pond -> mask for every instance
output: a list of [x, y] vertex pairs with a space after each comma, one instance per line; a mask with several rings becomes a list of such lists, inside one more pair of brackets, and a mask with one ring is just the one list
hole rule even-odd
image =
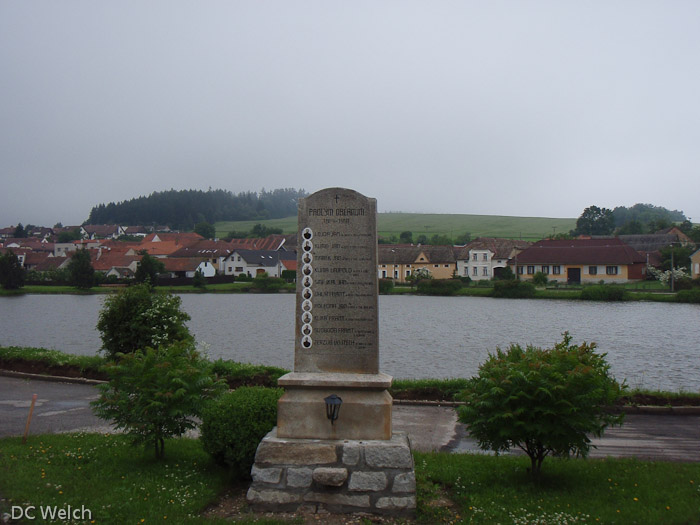
[[[505, 349], [510, 343], [530, 344], [548, 347], [561, 340], [563, 332], [569, 331], [576, 343], [584, 341], [597, 342], [599, 351], [607, 353], [614, 375], [620, 380], [625, 379], [630, 386], [651, 389], [700, 392], [700, 309], [699, 305], [637, 302], [610, 303], [546, 300], [518, 300], [463, 297], [380, 296], [380, 366], [382, 371], [398, 378], [433, 378], [470, 377], [476, 373], [480, 364], [498, 347]], [[294, 294], [183, 294], [182, 307], [193, 318], [187, 325], [211, 357], [292, 368], [294, 347]], [[75, 354], [92, 355], [98, 351], [101, 341], [95, 327], [104, 297], [96, 295], [24, 295], [0, 298], [0, 345], [33, 346], [51, 348]]]

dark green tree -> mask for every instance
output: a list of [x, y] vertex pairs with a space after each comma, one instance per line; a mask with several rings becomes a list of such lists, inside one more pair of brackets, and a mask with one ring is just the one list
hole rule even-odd
[[12, 250], [8, 250], [6, 253], [0, 256], [0, 286], [5, 289], [10, 290], [18, 289], [24, 286], [26, 271], [21, 265], [19, 259]]
[[75, 287], [81, 289], [90, 289], [95, 283], [95, 271], [92, 265], [89, 251], [83, 248], [76, 251], [73, 255], [67, 267], [70, 275], [70, 284]]
[[429, 244], [434, 245], [453, 245], [453, 240], [446, 235], [434, 234], [430, 239]]
[[163, 262], [156, 258], [150, 255], [144, 250], [138, 253], [143, 256], [142, 257], [137, 267], [135, 274], [135, 278], [136, 282], [143, 283], [148, 282], [152, 286], [156, 286], [158, 275], [165, 272], [165, 267]]
[[625, 223], [615, 232], [619, 235], [625, 235], [640, 234], [644, 233], [644, 225], [635, 219]]
[[23, 227], [22, 223], [19, 223], [16, 227], [14, 231], [13, 236], [15, 238], [26, 238], [28, 235], [27, 230]]
[[194, 228], [194, 232], [198, 234], [207, 239], [213, 239], [216, 235], [215, 227], [211, 224], [205, 221], [196, 224]]
[[465, 245], [471, 242], [471, 233], [469, 232], [464, 232], [464, 233], [458, 236], [455, 240], [455, 244], [458, 245]]
[[403, 231], [402, 233], [401, 231], [399, 238], [399, 242], [405, 244], [412, 244], [413, 242], [413, 235], [411, 231]]
[[200, 289], [204, 289], [206, 286], [206, 279], [204, 275], [201, 270], [198, 269], [195, 273], [193, 279], [193, 286], [196, 288]]
[[575, 233], [578, 235], [610, 235], [614, 230], [615, 224], [612, 210], [605, 208], [600, 208], [596, 206], [591, 206], [585, 209], [577, 221]]
[[60, 243], [67, 243], [72, 241], [81, 239], [80, 229], [76, 228], [69, 231], [64, 231], [59, 233], [57, 241]]

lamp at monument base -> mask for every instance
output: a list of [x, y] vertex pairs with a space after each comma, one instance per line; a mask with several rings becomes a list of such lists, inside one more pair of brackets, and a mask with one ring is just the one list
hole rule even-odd
[[[278, 403], [277, 435], [282, 438], [319, 439], [387, 440], [392, 438], [392, 396], [385, 390], [362, 390], [338, 388], [328, 389], [295, 389], [287, 390]], [[326, 414], [325, 397], [335, 393], [343, 400], [337, 420], [331, 423]]]

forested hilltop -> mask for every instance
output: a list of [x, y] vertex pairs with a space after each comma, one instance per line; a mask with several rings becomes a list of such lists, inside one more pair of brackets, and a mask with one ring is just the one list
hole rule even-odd
[[260, 220], [296, 216], [298, 199], [308, 195], [303, 189], [284, 188], [269, 191], [233, 193], [225, 190], [173, 190], [158, 192], [117, 203], [101, 204], [92, 208], [86, 224], [164, 225], [178, 229], [191, 229], [195, 224], [203, 222], [213, 223], [223, 221]]

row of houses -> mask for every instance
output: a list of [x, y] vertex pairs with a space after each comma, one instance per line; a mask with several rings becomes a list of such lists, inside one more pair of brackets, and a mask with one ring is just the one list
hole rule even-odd
[[[418, 271], [427, 271], [435, 278], [468, 277], [473, 280], [488, 280], [499, 276], [508, 267], [521, 278], [527, 279], [542, 271], [551, 282], [572, 283], [621, 283], [645, 279], [648, 266], [657, 266], [661, 264], [660, 250], [673, 244], [692, 244], [691, 240], [680, 232], [668, 231], [653, 235], [559, 240], [546, 239], [533, 243], [510, 239], [480, 238], [464, 246], [379, 245], [378, 258], [378, 278], [391, 278], [398, 282], [405, 282]], [[700, 249], [691, 256], [691, 267], [693, 279], [700, 276]]]
[[[378, 277], [392, 279], [400, 283], [407, 282], [417, 271], [427, 272], [435, 279], [467, 277], [473, 280], [488, 280], [498, 276], [508, 267], [522, 278], [532, 278], [537, 271], [546, 274], [551, 281], [574, 283], [600, 282], [621, 283], [646, 278], [646, 267], [660, 264], [660, 249], [671, 244], [687, 244], [692, 242], [675, 228], [652, 235], [628, 236], [566, 240], [544, 240], [533, 243], [513, 239], [480, 238], [464, 246], [400, 245], [378, 244]], [[166, 273], [172, 277], [192, 277], [198, 270], [206, 277], [217, 275], [254, 276], [264, 273], [278, 278], [284, 270], [296, 270], [296, 236], [271, 235], [263, 239], [235, 239], [231, 241], [208, 240], [195, 233], [156, 232], [145, 234], [139, 241], [125, 242], [116, 240], [110, 236], [129, 230], [118, 226], [99, 229], [87, 227], [85, 238], [67, 243], [48, 242], [47, 238], [3, 239], [0, 250], [13, 249], [26, 269], [45, 271], [65, 267], [73, 250], [84, 248], [90, 250], [94, 269], [119, 279], [133, 276], [144, 252], [164, 262]], [[694, 278], [700, 275], [700, 251], [695, 251], [691, 264]], [[89, 238], [98, 234], [107, 238]]]
[[[275, 277], [281, 276], [283, 271], [296, 269], [295, 236], [272, 235], [262, 239], [237, 239], [230, 241], [208, 240], [195, 233], [161, 233], [146, 234], [140, 241], [126, 242], [109, 239], [86, 239], [63, 243], [54, 243], [33, 238], [23, 239], [5, 239], [0, 246], [0, 251], [12, 250], [19, 258], [20, 264], [28, 270], [47, 271], [64, 268], [68, 265], [71, 254], [79, 249], [86, 249], [90, 251], [93, 268], [109, 277], [128, 278], [133, 276], [144, 253], [160, 260], [164, 265], [166, 275], [172, 277], [193, 277], [198, 270], [206, 277], [217, 275], [245, 275], [253, 277], [262, 273]], [[291, 236], [292, 242], [287, 244]]]

